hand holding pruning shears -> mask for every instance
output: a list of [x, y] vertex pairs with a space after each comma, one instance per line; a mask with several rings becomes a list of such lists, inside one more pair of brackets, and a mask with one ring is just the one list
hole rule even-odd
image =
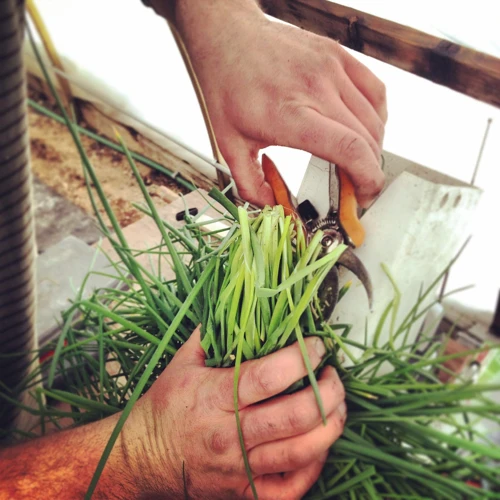
[[230, 168], [242, 198], [261, 206], [274, 203], [273, 193], [263, 174], [258, 158], [258, 151], [270, 145], [286, 146], [307, 151], [340, 167], [352, 182], [358, 203], [365, 208], [377, 196], [385, 182], [380, 166], [381, 149], [387, 115], [385, 88], [381, 81], [337, 43], [327, 38], [267, 19], [254, 0], [200, 2], [185, 0], [177, 5], [177, 25], [182, 35], [201, 86], [219, 147]]

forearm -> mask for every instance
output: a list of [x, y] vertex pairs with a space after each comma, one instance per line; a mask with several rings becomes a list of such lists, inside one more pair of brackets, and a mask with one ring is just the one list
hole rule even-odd
[[[45, 498], [72, 499], [83, 498], [88, 487], [109, 437], [117, 421], [118, 414], [82, 427], [56, 433], [46, 437], [36, 439], [11, 447], [0, 450], [0, 499], [32, 499]], [[124, 441], [119, 439], [104, 470], [97, 488], [95, 498], [138, 498], [137, 486], [123, 456]]]

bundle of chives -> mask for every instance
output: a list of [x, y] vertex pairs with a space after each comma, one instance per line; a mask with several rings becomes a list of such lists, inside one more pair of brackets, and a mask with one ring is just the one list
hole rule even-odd
[[[244, 208], [237, 208], [238, 228], [230, 240], [218, 251], [216, 270], [205, 286], [205, 301], [202, 344], [207, 354], [207, 365], [222, 367], [234, 364], [236, 346], [241, 344], [243, 360], [256, 359], [298, 340], [303, 347], [303, 328], [307, 331], [320, 319], [320, 310], [314, 315], [311, 305], [319, 287], [345, 247], [341, 245], [329, 254], [323, 256], [321, 250], [322, 231], [318, 231], [307, 245], [306, 234], [300, 222], [292, 222], [291, 216], [285, 216], [282, 206], [262, 210], [257, 217], [251, 218]], [[303, 349], [303, 354], [306, 359], [308, 354]], [[224, 204], [228, 202], [217, 196]]]

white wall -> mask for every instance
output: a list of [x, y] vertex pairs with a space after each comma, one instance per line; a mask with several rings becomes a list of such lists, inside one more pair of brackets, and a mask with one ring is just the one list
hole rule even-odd
[[[211, 157], [210, 146], [193, 90], [166, 23], [138, 0], [38, 0], [37, 4], [74, 81], [115, 107], [142, 120], [205, 157]], [[500, 110], [476, 101], [375, 60], [355, 54], [387, 84], [389, 118], [384, 149], [466, 181], [471, 178], [488, 117], [494, 118], [476, 184], [484, 190], [473, 242], [450, 277], [450, 288], [474, 282], [478, 284], [477, 289], [462, 296], [461, 301], [487, 311], [493, 310], [500, 285], [499, 247], [498, 234], [500, 205]], [[446, 36], [477, 48], [500, 56], [500, 17], [494, 2], [483, 0], [474, 1], [473, 20], [468, 4], [448, 1], [421, 1], [412, 3], [393, 1], [343, 0], [345, 4], [442, 36]], [[291, 167], [284, 175], [296, 191], [309, 156], [284, 150], [285, 158], [279, 162]]]

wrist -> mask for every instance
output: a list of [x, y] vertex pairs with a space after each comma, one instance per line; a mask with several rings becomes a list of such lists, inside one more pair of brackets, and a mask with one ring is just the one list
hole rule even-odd
[[203, 61], [208, 53], [215, 51], [220, 51], [225, 47], [229, 47], [233, 44], [232, 35], [235, 26], [251, 26], [255, 28], [261, 22], [266, 20], [265, 16], [256, 0], [202, 0], [177, 0], [177, 5], [175, 13], [175, 25], [191, 57], [196, 70], [198, 71], [197, 63]]
[[[128, 421], [121, 432], [106, 463], [105, 467], [97, 484], [95, 493], [97, 498], [106, 498], [111, 493], [117, 497], [127, 499], [140, 498], [143, 491], [141, 480], [140, 469], [137, 464], [136, 449], [133, 428]], [[107, 418], [89, 425], [94, 427], [95, 434], [94, 439], [97, 445], [94, 454], [95, 465], [92, 469], [94, 470], [108, 440], [120, 417], [121, 413]], [[88, 434], [88, 428], [81, 428]]]
[[164, 428], [165, 420], [161, 415], [156, 415], [157, 412], [146, 395], [137, 402], [122, 430], [110, 458], [110, 468], [121, 476], [127, 475], [126, 481], [133, 484], [133, 490], [136, 494], [130, 498], [153, 498], [172, 499], [182, 497], [182, 456], [177, 448], [178, 443], [169, 442], [169, 431]]
[[176, 26], [182, 36], [186, 36], [187, 32], [199, 22], [204, 23], [208, 22], [207, 16], [211, 17], [216, 16], [224, 17], [233, 13], [244, 15], [258, 14], [263, 15], [260, 5], [260, 0], [204, 0], [201, 2], [198, 0], [142, 0], [146, 5], [152, 7], [158, 15], [163, 17]]

